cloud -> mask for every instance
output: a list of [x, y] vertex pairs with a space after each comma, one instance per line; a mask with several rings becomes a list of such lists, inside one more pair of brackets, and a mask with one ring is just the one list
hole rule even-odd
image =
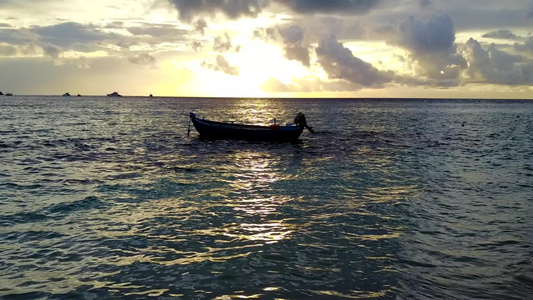
[[455, 33], [454, 22], [449, 14], [441, 12], [437, 12], [425, 18], [418, 18], [414, 16], [410, 16], [399, 24], [398, 35], [393, 43], [403, 47], [415, 53], [423, 53], [443, 51], [449, 50], [453, 47], [455, 39]]
[[514, 46], [515, 50], [521, 52], [532, 52], [533, 54], [533, 36], [531, 36], [523, 43], [515, 43]]
[[277, 32], [276, 28], [272, 27], [267, 27], [269, 28], [258, 28], [254, 29], [253, 36], [255, 38], [261, 39], [262, 40], [266, 42], [277, 39]]
[[316, 49], [316, 53], [318, 58], [318, 62], [327, 73], [330, 79], [341, 79], [367, 87], [378, 87], [392, 80], [393, 74], [392, 72], [381, 72], [370, 64], [354, 56], [352, 52], [347, 48], [344, 47], [342, 43], [338, 42], [335, 36], [328, 36], [322, 40]]
[[205, 61], [201, 63], [202, 66], [206, 68], [225, 73], [232, 76], [238, 76], [239, 74], [239, 68], [236, 66], [231, 66], [224, 56], [220, 55], [218, 55], [215, 62], [214, 63]]
[[208, 28], [207, 22], [203, 19], [200, 19], [196, 21], [194, 25], [196, 31], [200, 32], [202, 35], [205, 34], [205, 29]]
[[52, 58], [57, 59], [58, 59], [63, 52], [63, 51], [61, 48], [54, 45], [44, 45], [43, 48], [44, 54]]
[[279, 32], [284, 41], [285, 47], [285, 57], [290, 60], [295, 60], [301, 62], [305, 66], [310, 66], [310, 61], [309, 48], [305, 45], [303, 45], [304, 35], [304, 29], [299, 26], [294, 25], [286, 28], [279, 29]]
[[277, 0], [275, 1], [290, 8], [294, 12], [302, 14], [332, 13], [343, 14], [363, 14], [378, 6], [383, 1], [379, 0], [331, 0], [327, 1], [321, 0]]
[[104, 28], [109, 29], [120, 29], [124, 28], [124, 22], [120, 21], [115, 21], [105, 24]]
[[158, 38], [163, 38], [167, 41], [175, 41], [176, 39], [181, 40], [188, 32], [187, 30], [179, 29], [172, 25], [168, 25], [158, 24], [156, 25], [147, 23], [149, 24], [142, 24], [142, 26], [138, 26], [132, 27], [127, 28], [127, 31], [134, 35], [147, 36]]
[[214, 51], [221, 52], [227, 52], [231, 50], [236, 51], [234, 52], [239, 52], [240, 48], [241, 47], [237, 46], [233, 48], [232, 43], [232, 39], [228, 33], [224, 33], [224, 37], [219, 36], [215, 38], [213, 48]]
[[309, 67], [310, 65], [310, 60], [309, 49], [306, 47], [296, 46], [292, 46], [290, 47], [286, 47], [285, 50], [285, 57], [290, 60], [293, 60], [301, 62], [303, 66]]
[[201, 42], [197, 41], [193, 41], [191, 44], [191, 48], [196, 52], [200, 51], [203, 47], [203, 44]]
[[462, 50], [464, 56], [468, 62], [468, 68], [465, 73], [471, 81], [495, 84], [508, 85], [528, 85], [533, 84], [533, 62], [525, 60], [524, 58], [506, 53], [497, 49], [494, 45], [490, 45], [486, 51], [477, 40], [470, 38], [464, 46]]
[[419, 3], [420, 7], [425, 8], [427, 8], [433, 5], [433, 1], [431, 0], [419, 0]]
[[291, 83], [284, 83], [276, 78], [271, 78], [261, 84], [261, 87], [264, 91], [272, 93], [305, 93], [334, 92], [352, 92], [361, 90], [362, 86], [360, 85], [355, 85], [352, 83], [344, 80], [324, 81], [313, 76], [308, 76], [303, 78], [293, 78]]
[[18, 54], [18, 49], [14, 46], [10, 45], [6, 44], [8, 45], [0, 45], [0, 56], [14, 56]]
[[138, 65], [148, 65], [154, 67], [156, 62], [156, 58], [146, 53], [143, 53], [136, 56], [132, 56], [128, 58], [128, 61], [131, 63]]
[[450, 80], [456, 79], [460, 76], [463, 69], [466, 68], [466, 61], [457, 51], [455, 43], [455, 33], [454, 22], [449, 14], [442, 12], [437, 12], [428, 16], [422, 17], [410, 16], [398, 25], [396, 36], [388, 42], [397, 45], [411, 52], [406, 59], [417, 76], [423, 76], [433, 80], [441, 80], [448, 85]]
[[269, 1], [257, 0], [176, 0], [167, 0], [173, 4], [178, 11], [180, 20], [191, 21], [193, 17], [212, 16], [218, 14], [222, 14], [231, 19], [237, 19], [241, 17], [256, 17], [261, 12], [263, 8], [269, 4]]
[[221, 14], [231, 19], [238, 19], [242, 17], [256, 17], [273, 3], [289, 8], [292, 12], [303, 15], [324, 14], [337, 14], [358, 15], [367, 13], [381, 4], [384, 0], [331, 0], [327, 1], [321, 0], [200, 0], [196, 1], [190, 0], [168, 0], [178, 11], [180, 20], [191, 22], [193, 18], [200, 17], [212, 17]]
[[73, 22], [67, 22], [49, 26], [35, 26], [31, 28], [31, 31], [39, 35], [40, 40], [48, 44], [52, 44], [60, 47], [64, 49], [70, 49], [82, 52], [92, 52], [101, 47], [97, 43], [107, 40], [115, 40], [119, 38], [119, 36], [113, 33], [106, 33], [100, 30], [93, 25], [89, 24], [86, 25]]
[[39, 42], [40, 36], [34, 32], [30, 30], [24, 28], [18, 29], [7, 28], [7, 29], [0, 28], [0, 41], [13, 45], [25, 45]]
[[303, 40], [304, 36], [304, 30], [303, 28], [299, 26], [294, 25], [292, 26], [280, 29], [279, 32], [283, 38], [286, 44], [294, 45], [299, 43]]
[[482, 37], [487, 38], [501, 39], [516, 40], [520, 39], [520, 37], [516, 35], [509, 30], [502, 29], [500, 30], [492, 31], [482, 35]]

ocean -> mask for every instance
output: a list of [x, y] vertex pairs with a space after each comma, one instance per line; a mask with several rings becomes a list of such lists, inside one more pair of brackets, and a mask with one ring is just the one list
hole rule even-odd
[[[5, 299], [176, 299], [484, 299], [525, 299], [533, 295], [533, 101], [504, 100], [372, 99], [241, 99], [14, 96], [0, 98], [0, 298]], [[297, 112], [303, 112], [316, 133], [304, 132], [297, 143], [277, 143], [200, 139], [193, 126], [188, 135], [188, 112], [210, 119], [258, 124], [291, 122]]]

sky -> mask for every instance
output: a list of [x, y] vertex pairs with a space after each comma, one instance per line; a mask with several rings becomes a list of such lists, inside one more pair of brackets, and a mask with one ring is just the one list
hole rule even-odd
[[0, 0], [0, 92], [30, 95], [60, 95], [66, 92], [85, 95], [103, 95], [116, 91], [124, 95], [223, 97], [253, 97], [448, 98], [480, 98], [533, 99], [533, 0], [230, 0]]

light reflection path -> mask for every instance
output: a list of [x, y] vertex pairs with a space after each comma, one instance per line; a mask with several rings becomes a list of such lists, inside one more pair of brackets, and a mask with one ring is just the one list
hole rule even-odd
[[292, 200], [284, 196], [267, 196], [275, 193], [272, 189], [271, 185], [280, 180], [282, 175], [276, 171], [276, 165], [279, 165], [279, 159], [265, 152], [250, 150], [237, 151], [233, 156], [235, 166], [241, 171], [234, 181], [229, 182], [229, 197], [225, 200], [225, 204], [233, 208], [238, 218], [245, 220], [258, 220], [255, 222], [245, 222], [225, 228], [226, 235], [265, 243], [274, 243], [288, 237], [295, 228], [284, 223], [284, 220], [279, 220], [276, 215], [280, 215], [279, 207]]

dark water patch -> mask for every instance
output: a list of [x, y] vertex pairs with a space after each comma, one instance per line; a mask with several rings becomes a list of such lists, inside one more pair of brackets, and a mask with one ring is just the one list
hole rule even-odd
[[[150, 184], [126, 185], [128, 184], [103, 185], [98, 187], [98, 191], [104, 193], [112, 193], [120, 197], [116, 200], [136, 201], [142, 201], [162, 199], [177, 197], [182, 196], [187, 192], [191, 190], [193, 185], [183, 182], [173, 180], [163, 179], [156, 183]], [[124, 197], [124, 195], [129, 195], [129, 197]], [[139, 177], [135, 176], [133, 179]], [[127, 179], [132, 179], [128, 177]]]
[[45, 212], [52, 214], [63, 214], [70, 213], [74, 211], [93, 209], [96, 209], [108, 207], [112, 204], [105, 202], [94, 196], [90, 196], [80, 200], [68, 203], [61, 203], [55, 204], [47, 208]]
[[[16, 241], [20, 243], [25, 243], [29, 242], [42, 241], [42, 240], [49, 241], [53, 239], [60, 239], [66, 236], [58, 232], [50, 231], [26, 231], [24, 232], [9, 232], [1, 234], [2, 238], [8, 241]], [[49, 252], [45, 250], [41, 250], [36, 253]], [[38, 255], [40, 254], [35, 254]], [[30, 258], [32, 257], [27, 257]]]
[[142, 174], [138, 173], [122, 173], [124, 174], [120, 174], [109, 176], [109, 179], [112, 180], [130, 179], [139, 178], [143, 176]]
[[100, 209], [108, 207], [112, 204], [102, 201], [97, 197], [91, 196], [80, 200], [68, 203], [58, 203], [37, 211], [23, 212], [10, 215], [0, 215], [0, 226], [4, 227], [18, 224], [43, 222], [51, 220], [64, 218], [67, 215], [79, 211], [95, 209]]
[[[53, 296], [53, 293], [47, 292], [23, 292], [21, 293], [17, 293], [4, 295], [3, 294], [2, 299], [9, 299], [7, 300], [14, 299], [12, 300], [21, 299], [48, 299]], [[6, 292], [7, 291], [11, 290], [6, 288]]]
[[43, 186], [40, 184], [19, 184], [11, 182], [6, 183], [0, 184], [0, 187], [3, 187], [7, 189], [23, 191], [30, 190], [34, 190], [41, 189]]
[[36, 212], [22, 212], [24, 213], [19, 213], [11, 215], [4, 215], [0, 216], [0, 226], [3, 227], [11, 226], [16, 224], [40, 222], [46, 220], [47, 216], [42, 213]]

